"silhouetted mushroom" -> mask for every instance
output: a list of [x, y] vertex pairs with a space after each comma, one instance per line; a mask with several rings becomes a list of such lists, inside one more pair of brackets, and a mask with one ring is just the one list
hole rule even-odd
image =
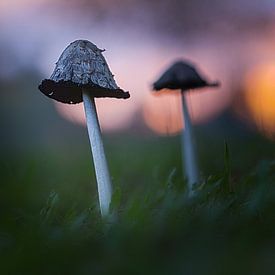
[[124, 91], [118, 87], [108, 66], [105, 59], [102, 54], [103, 50], [98, 49], [96, 45], [86, 40], [77, 40], [70, 44], [62, 53], [57, 63], [54, 71], [50, 79], [43, 80], [39, 87], [40, 91], [47, 96], [60, 102], [72, 104], [84, 101], [84, 106], [86, 117], [88, 131], [92, 152], [97, 181], [101, 214], [105, 217], [109, 212], [109, 206], [111, 201], [112, 191], [111, 181], [103, 146], [101, 133], [94, 100], [95, 97], [104, 97], [121, 98], [125, 99], [130, 97], [129, 93]]
[[182, 135], [183, 154], [184, 168], [186, 174], [190, 195], [192, 192], [193, 184], [199, 182], [198, 168], [196, 159], [195, 155], [194, 142], [192, 135], [192, 126], [191, 121], [186, 102], [185, 95], [186, 91], [199, 88], [210, 87], [218, 87], [220, 83], [216, 82], [209, 82], [202, 78], [194, 67], [194, 66], [187, 62], [183, 61], [178, 61], [165, 71], [162, 75], [153, 85], [153, 89], [157, 91], [163, 89], [170, 89], [181, 90], [182, 95], [183, 117], [185, 125], [185, 129]]
[[162, 76], [153, 84], [154, 90], [160, 90], [165, 88], [170, 89], [180, 89], [184, 91], [192, 89], [208, 87], [215, 87], [219, 86], [219, 82], [209, 82], [202, 78], [198, 73], [194, 66], [187, 62], [182, 61], [178, 61], [171, 66], [166, 72], [164, 72]]

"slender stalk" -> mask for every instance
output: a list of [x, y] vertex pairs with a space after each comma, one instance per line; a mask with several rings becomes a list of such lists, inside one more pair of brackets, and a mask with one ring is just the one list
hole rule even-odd
[[182, 135], [182, 151], [184, 167], [184, 171], [185, 171], [188, 184], [189, 194], [192, 194], [192, 190], [193, 184], [197, 183], [199, 179], [198, 172], [197, 162], [196, 160], [194, 142], [192, 131], [192, 125], [190, 117], [186, 100], [186, 94], [183, 90], [182, 93], [182, 106], [183, 110], [184, 128]]
[[103, 217], [109, 215], [109, 208], [111, 200], [112, 194], [112, 186], [106, 158], [103, 145], [101, 132], [100, 128], [94, 99], [88, 92], [83, 89], [83, 99], [87, 125], [90, 142], [92, 153], [94, 166], [96, 175], [97, 183], [99, 198], [100, 210]]

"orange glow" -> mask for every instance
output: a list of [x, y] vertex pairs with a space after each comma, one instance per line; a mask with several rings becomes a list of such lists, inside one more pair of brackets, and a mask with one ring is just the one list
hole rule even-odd
[[167, 93], [163, 93], [159, 96], [152, 94], [148, 94], [144, 103], [143, 108], [143, 115], [146, 125], [155, 132], [162, 135], [170, 135], [177, 134], [183, 127], [183, 121], [181, 113], [181, 94], [178, 92], [171, 95], [168, 91]]
[[[96, 99], [97, 112], [102, 130], [107, 130], [111, 131], [121, 129], [128, 126], [133, 116], [134, 110], [131, 103], [130, 105], [124, 100], [113, 99], [107, 98], [102, 99]], [[86, 125], [86, 121], [84, 111], [83, 104], [79, 104], [73, 105], [65, 104], [54, 102], [57, 110], [62, 116], [72, 122], [77, 124]]]
[[247, 106], [248, 110], [252, 117], [258, 128], [265, 133], [268, 137], [275, 138], [275, 64], [266, 64], [260, 65], [248, 72], [245, 78], [245, 102]]
[[[179, 133], [184, 128], [182, 113], [181, 95], [179, 91], [164, 90], [161, 92], [151, 93], [146, 96], [143, 106], [143, 115], [146, 125], [155, 132], [162, 135], [170, 135]], [[194, 124], [199, 124], [208, 121], [219, 114], [227, 105], [229, 100], [227, 95], [223, 93], [220, 89], [204, 89], [204, 91], [193, 91], [188, 94], [187, 99], [187, 103], [191, 118]]]
[[[153, 81], [157, 77], [156, 73], [167, 67], [177, 56], [181, 56], [180, 51], [174, 51], [174, 56], [170, 57], [170, 53], [166, 52], [166, 49], [155, 50], [152, 48], [141, 46], [135, 51], [124, 51], [124, 59], [120, 55], [121, 49], [116, 52], [116, 48], [111, 52], [106, 52], [107, 61], [110, 61], [112, 71], [116, 72], [115, 78], [118, 84], [126, 90], [130, 92], [131, 96], [129, 100], [105, 99], [99, 99], [96, 101], [98, 110], [100, 123], [103, 130], [111, 131], [124, 129], [128, 127], [137, 113], [141, 111], [146, 124], [151, 129], [155, 132], [162, 135], [179, 133], [183, 126], [182, 121], [180, 96], [178, 91], [171, 91], [153, 94], [150, 88]], [[210, 120], [224, 110], [229, 104], [232, 95], [227, 89], [215, 88], [198, 91], [194, 91], [190, 94], [188, 102], [191, 115], [194, 123], [202, 123]], [[64, 117], [71, 121], [85, 125], [85, 119], [82, 105], [76, 106], [61, 104], [57, 104], [58, 112]], [[215, 75], [222, 83], [225, 88], [227, 84], [226, 78], [216, 69], [211, 67], [211, 62], [205, 61], [206, 65], [204, 66], [209, 68], [210, 75]], [[151, 60], [145, 67], [144, 60]], [[204, 59], [199, 57], [196, 59]]]

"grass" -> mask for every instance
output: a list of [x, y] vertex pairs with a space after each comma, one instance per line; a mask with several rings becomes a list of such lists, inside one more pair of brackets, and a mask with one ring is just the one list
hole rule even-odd
[[[115, 187], [112, 205], [113, 221], [102, 221], [99, 214], [94, 176], [91, 167], [90, 154], [86, 147], [78, 150], [62, 148], [57, 152], [47, 150], [29, 154], [2, 157], [0, 165], [1, 176], [0, 199], [1, 218], [0, 225], [0, 258], [2, 274], [274, 274], [275, 270], [274, 256], [275, 204], [275, 162], [271, 160], [255, 161], [253, 167], [238, 167], [239, 162], [232, 153], [238, 150], [230, 144], [220, 142], [217, 147], [217, 158], [202, 168], [204, 179], [196, 188], [198, 194], [191, 198], [187, 196], [181, 173], [181, 162], [178, 152], [179, 139], [170, 139], [122, 141], [106, 140], [107, 154]], [[256, 160], [255, 156], [247, 149], [247, 158]], [[212, 162], [214, 173], [206, 174]], [[201, 152], [202, 156], [211, 156], [210, 152]]]

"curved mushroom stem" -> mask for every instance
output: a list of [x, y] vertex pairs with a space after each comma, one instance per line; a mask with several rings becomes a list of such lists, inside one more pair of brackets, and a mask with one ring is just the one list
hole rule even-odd
[[183, 90], [181, 91], [182, 95], [182, 106], [183, 110], [184, 128], [182, 135], [182, 153], [183, 157], [184, 169], [187, 179], [189, 196], [193, 194], [193, 185], [198, 182], [199, 178], [198, 173], [197, 161], [196, 160], [194, 142], [192, 131], [192, 125], [187, 105], [186, 98], [186, 94]]
[[87, 125], [90, 142], [92, 153], [98, 188], [99, 200], [101, 215], [104, 217], [109, 214], [109, 208], [111, 200], [112, 194], [112, 188], [111, 181], [106, 158], [103, 145], [101, 132], [100, 128], [94, 99], [89, 93], [89, 92], [83, 89], [83, 99]]

